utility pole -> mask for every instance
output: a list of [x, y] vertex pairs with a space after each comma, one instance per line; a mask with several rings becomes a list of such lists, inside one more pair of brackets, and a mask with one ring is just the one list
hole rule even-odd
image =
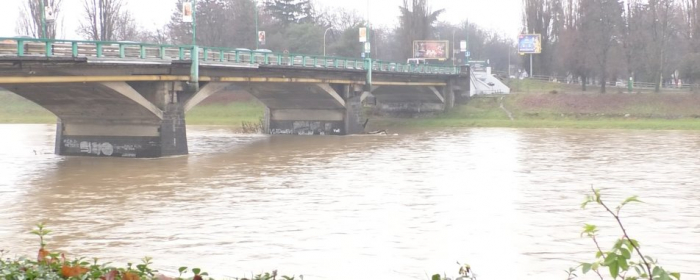
[[371, 57], [371, 31], [370, 25], [371, 27], [370, 20], [370, 0], [367, 0], [367, 40], [366, 44], [370, 44], [370, 47], [368, 52], [366, 52], [367, 70], [367, 87], [368, 87], [367, 91], [371, 92], [372, 84], [372, 69], [373, 65]]
[[510, 78], [511, 74], [511, 57], [512, 47], [513, 46], [509, 45], [508, 52], [508, 78]]
[[[466, 38], [467, 48], [467, 52], [469, 52], [469, 40], [470, 26], [469, 21], [467, 18], [466, 25]], [[470, 57], [466, 57], [466, 61], [468, 65], [470, 58]]]
[[323, 47], [323, 55], [325, 58], [326, 54], [326, 35], [328, 31], [332, 29], [332, 27], [327, 28], [324, 32]]
[[257, 0], [255, 0], [253, 1], [254, 5], [254, 10], [255, 28], [256, 31], [255, 34], [256, 50], [259, 49], [259, 36], [258, 17], [258, 13]]
[[456, 29], [453, 29], [452, 44], [452, 66], [454, 67], [456, 64], [456, 55], [457, 53], [455, 45], [455, 35]]
[[42, 39], [46, 39], [46, 26], [45, 7], [45, 0], [39, 0], [40, 4], [41, 22], [42, 35]]

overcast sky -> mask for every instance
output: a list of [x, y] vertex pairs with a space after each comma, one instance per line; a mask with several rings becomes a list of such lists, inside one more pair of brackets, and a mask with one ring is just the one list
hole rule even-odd
[[[430, 5], [435, 10], [444, 8], [446, 11], [439, 20], [457, 23], [462, 22], [467, 19], [486, 29], [491, 30], [515, 39], [521, 28], [521, 0], [429, 0]], [[329, 7], [342, 7], [356, 10], [364, 17], [367, 13], [367, 5], [369, 5], [370, 22], [384, 26], [393, 26], [397, 23], [398, 7], [403, 0], [312, 0], [318, 5]], [[123, 0], [128, 3], [128, 7], [138, 22], [150, 30], [160, 27], [167, 23], [174, 8], [174, 0]], [[63, 28], [59, 33], [59, 37], [66, 39], [81, 39], [75, 32], [79, 24], [79, 19], [82, 12], [82, 0], [64, 0], [63, 15]], [[0, 0], [2, 4], [0, 11], [0, 37], [9, 37], [26, 34], [16, 34], [15, 29], [20, 4], [26, 0]]]

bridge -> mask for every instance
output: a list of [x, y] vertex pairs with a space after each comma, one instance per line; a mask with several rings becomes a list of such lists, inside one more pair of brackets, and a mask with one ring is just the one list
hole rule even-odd
[[249, 50], [190, 46], [161, 45], [131, 42], [112, 42], [15, 38], [0, 38], [0, 86], [40, 105], [58, 116], [55, 149], [57, 155], [127, 157], [144, 158], [188, 154], [185, 118], [185, 113], [213, 94], [232, 87], [247, 91], [266, 106], [263, 129], [270, 134], [321, 135], [342, 135], [363, 133], [363, 99], [373, 94], [379, 111], [394, 114], [432, 112], [448, 110], [462, 97], [469, 97], [469, 71], [465, 68], [406, 64], [349, 58], [253, 51]]

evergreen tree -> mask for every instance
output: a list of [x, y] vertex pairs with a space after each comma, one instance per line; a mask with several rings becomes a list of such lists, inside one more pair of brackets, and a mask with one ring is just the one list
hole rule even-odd
[[286, 27], [294, 23], [313, 23], [313, 11], [312, 6], [309, 0], [269, 0], [265, 2], [265, 8], [268, 14], [280, 24], [281, 26]]

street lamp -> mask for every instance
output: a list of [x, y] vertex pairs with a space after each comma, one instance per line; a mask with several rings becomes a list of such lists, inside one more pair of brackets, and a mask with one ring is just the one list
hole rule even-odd
[[323, 55], [325, 58], [326, 54], [326, 35], [328, 31], [332, 29], [332, 27], [327, 28], [324, 32], [323, 45]]

